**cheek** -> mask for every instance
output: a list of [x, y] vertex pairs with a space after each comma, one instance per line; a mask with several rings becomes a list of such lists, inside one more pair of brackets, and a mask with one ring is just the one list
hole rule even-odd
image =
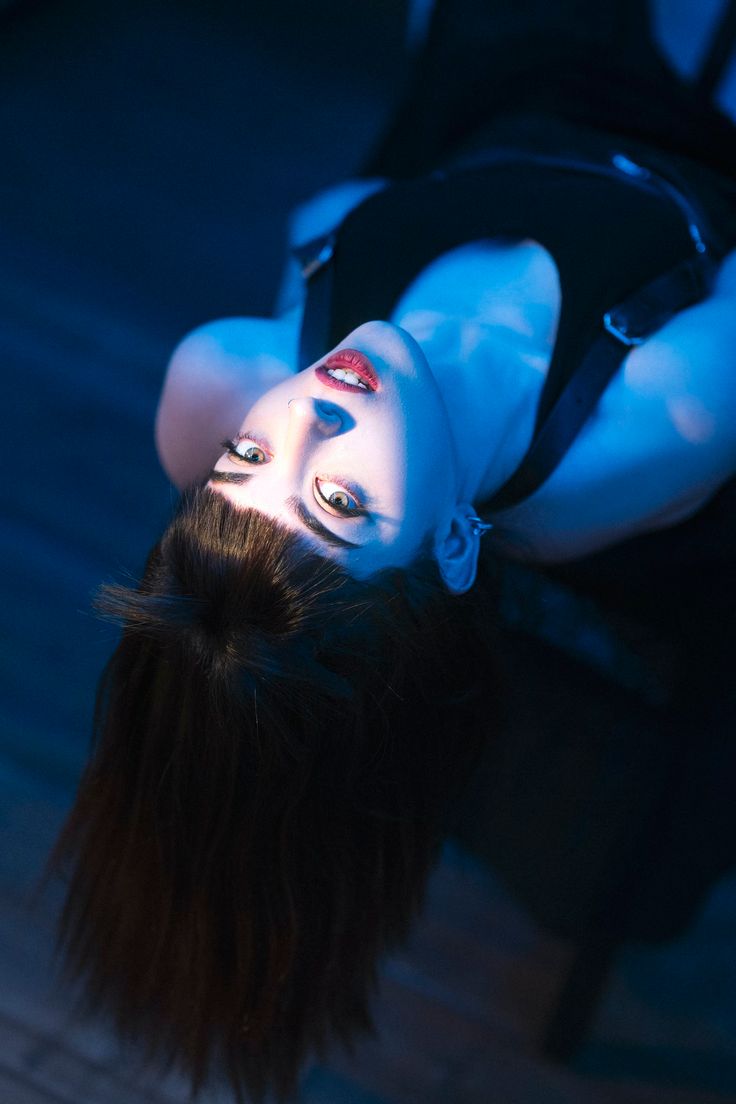
[[384, 423], [377, 432], [371, 435], [369, 447], [364, 450], [365, 465], [370, 474], [380, 482], [385, 493], [390, 493], [394, 496], [401, 494], [411, 472], [412, 460], [410, 453], [410, 443], [404, 426], [393, 422], [389, 424]]
[[285, 419], [288, 409], [288, 399], [301, 393], [294, 381], [299, 377], [291, 377], [275, 386], [263, 394], [246, 413], [243, 425], [255, 428], [255, 422], [263, 423], [264, 429], [272, 423], [277, 426]]
[[433, 493], [433, 483], [437, 480], [438, 457], [442, 451], [437, 447], [439, 434], [436, 425], [393, 418], [390, 423], [384, 423], [379, 434], [372, 438], [372, 455], [369, 461], [371, 472], [381, 484], [382, 497], [390, 498], [394, 506], [401, 509], [418, 496]]
[[423, 517], [430, 520], [442, 516], [448, 504], [455, 499], [458, 485], [458, 469], [453, 441], [449, 437], [449, 431], [441, 424], [435, 424], [429, 432], [415, 435], [409, 442], [407, 470], [405, 477], [407, 502], [415, 509], [421, 511]]

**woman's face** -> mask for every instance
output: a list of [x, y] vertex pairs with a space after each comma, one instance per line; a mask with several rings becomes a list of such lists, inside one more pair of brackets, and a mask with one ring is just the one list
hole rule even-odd
[[210, 484], [238, 506], [253, 507], [278, 520], [308, 540], [317, 551], [341, 562], [358, 579], [388, 566], [407, 566], [417, 554], [426, 537], [448, 522], [456, 502], [458, 475], [456, 448], [445, 405], [423, 352], [407, 332], [386, 322], [369, 322], [357, 328], [321, 362], [287, 379], [266, 392], [248, 412], [235, 439], [216, 464]]

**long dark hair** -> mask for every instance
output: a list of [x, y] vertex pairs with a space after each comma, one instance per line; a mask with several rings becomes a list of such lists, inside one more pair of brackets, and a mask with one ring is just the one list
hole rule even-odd
[[69, 975], [80, 982], [86, 1008], [112, 1012], [119, 1032], [147, 1043], [148, 1057], [185, 1069], [195, 1094], [214, 1072], [228, 1077], [236, 1096], [290, 1095], [305, 1057], [322, 1053], [332, 1035], [346, 1042], [371, 1027], [369, 1001], [381, 955], [404, 940], [437, 853], [442, 817], [492, 720], [493, 672], [477, 614], [483, 602], [446, 595], [431, 557], [358, 583], [278, 523], [253, 510], [238, 510], [222, 495], [200, 487], [186, 494], [169, 528], [151, 552], [139, 589], [104, 587], [98, 606], [125, 627], [102, 678], [97, 699], [94, 752], [51, 860], [51, 869], [68, 871], [68, 888], [59, 937]]

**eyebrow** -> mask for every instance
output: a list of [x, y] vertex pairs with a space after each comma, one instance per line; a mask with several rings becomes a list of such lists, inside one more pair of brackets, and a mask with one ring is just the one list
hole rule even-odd
[[307, 529], [320, 538], [326, 543], [335, 547], [346, 548], [358, 548], [363, 546], [359, 543], [353, 542], [339, 536], [323, 525], [321, 521], [308, 510], [303, 500], [295, 495], [287, 498], [286, 504]]
[[[286, 504], [298, 519], [308, 530], [329, 545], [340, 548], [358, 548], [363, 546], [359, 543], [350, 541], [336, 534], [329, 529], [314, 515], [307, 508], [303, 500], [298, 495], [287, 497]], [[209, 481], [215, 483], [243, 485], [253, 478], [253, 473], [233, 472], [214, 469], [209, 474]]]
[[248, 473], [225, 471], [214, 469], [209, 473], [209, 482], [224, 483], [240, 485], [247, 483], [253, 477], [253, 473]]

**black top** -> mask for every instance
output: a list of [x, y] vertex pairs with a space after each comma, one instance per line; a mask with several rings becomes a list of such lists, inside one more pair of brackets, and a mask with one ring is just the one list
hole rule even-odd
[[603, 156], [554, 157], [511, 148], [495, 148], [463, 164], [408, 182], [399, 182], [369, 197], [349, 213], [335, 232], [300, 251], [309, 277], [301, 346], [301, 366], [311, 363], [364, 321], [389, 318], [406, 286], [436, 256], [465, 242], [492, 237], [531, 238], [543, 244], [557, 264], [561, 288], [561, 309], [555, 346], [539, 403], [531, 448], [515, 475], [483, 506], [487, 511], [508, 508], [532, 494], [549, 476], [570, 447], [628, 349], [628, 343], [647, 336], [669, 316], [706, 294], [713, 257], [721, 255], [723, 244], [698, 201], [618, 150]]
[[[647, 904], [662, 898], [670, 922], [693, 904], [692, 886], [701, 887], [734, 862], [733, 843], [733, 670], [736, 639], [736, 479], [729, 481], [693, 518], [663, 530], [634, 537], [568, 564], [525, 568], [499, 561], [503, 621], [588, 664], [614, 678], [618, 694], [545, 649], [522, 649], [511, 639], [509, 672], [523, 720], [495, 730], [480, 785], [487, 855], [542, 921], [576, 937], [575, 904], [590, 904], [599, 930], [615, 931], [622, 914], [639, 938], [646, 926]], [[733, 125], [674, 76], [651, 46], [646, 0], [623, 0], [601, 5], [569, 0], [530, 0], [514, 5], [490, 0], [437, 0], [429, 39], [402, 107], [365, 172], [410, 180], [455, 156], [460, 145], [479, 153], [508, 148], [609, 164], [614, 150], [679, 182], [705, 212], [704, 235], [715, 259], [736, 241], [736, 138]], [[539, 182], [523, 230], [543, 242], [557, 261], [563, 286], [560, 334], [537, 419], [549, 417], [561, 392], [586, 368], [586, 354], [604, 338], [592, 336], [602, 306], [656, 269], [656, 250], [664, 267], [695, 246], [677, 230], [677, 245], [656, 241], [675, 212], [608, 180], [558, 175], [535, 168], [526, 174]], [[555, 228], [548, 200], [553, 193], [564, 217]], [[587, 871], [577, 902], [563, 888], [580, 886], [580, 869]], [[592, 242], [617, 265], [606, 271]], [[585, 333], [570, 332], [577, 311]], [[537, 208], [547, 208], [549, 226], [542, 226]], [[644, 698], [637, 708], [622, 686]]]
[[[652, 47], [643, 3], [624, 0], [614, 6], [532, 3], [524, 17], [504, 8], [504, 27], [486, 0], [464, 0], [456, 5], [439, 3], [425, 50], [398, 114], [363, 172], [393, 178], [392, 188], [370, 197], [346, 218], [332, 241], [315, 243], [303, 259], [310, 261], [302, 365], [316, 359], [363, 321], [387, 317], [409, 281], [438, 254], [468, 240], [503, 235], [537, 239], [551, 252], [560, 273], [562, 299], [557, 342], [537, 413], [536, 438], [567, 391], [573, 398], [536, 471], [514, 494], [529, 494], [560, 459], [600, 394], [627, 350], [601, 328], [605, 314], [661, 273], [673, 273], [684, 260], [692, 270], [665, 290], [670, 309], [680, 309], [706, 293], [708, 275], [682, 207], [667, 188], [613, 166], [612, 156], [619, 153], [674, 183], [692, 205], [710, 258], [717, 260], [736, 242], [736, 129], [728, 119], [692, 93], [667, 67]], [[729, 482], [694, 518], [670, 528], [636, 537], [566, 565], [546, 566], [545, 572], [624, 609], [629, 600], [675, 622], [684, 608], [684, 588], [709, 587], [718, 605], [718, 586], [736, 574], [736, 480]], [[583, 368], [588, 375], [581, 408], [573, 391]], [[650, 332], [667, 317], [655, 308], [644, 329]], [[510, 505], [495, 499], [484, 508]]]

